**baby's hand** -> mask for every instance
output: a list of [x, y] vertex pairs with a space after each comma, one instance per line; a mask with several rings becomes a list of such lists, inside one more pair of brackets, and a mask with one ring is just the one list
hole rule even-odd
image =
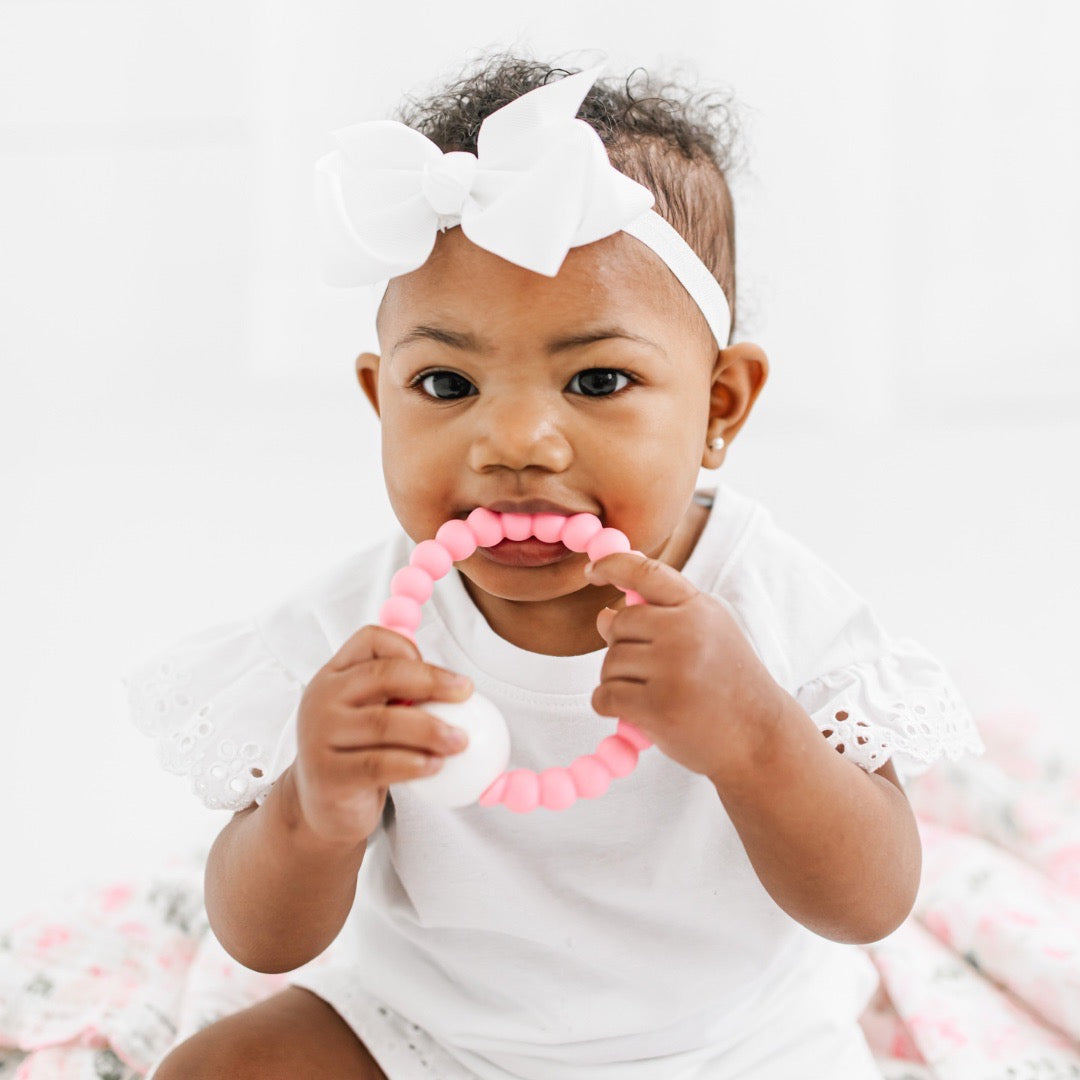
[[585, 570], [593, 585], [608, 583], [638, 592], [646, 603], [614, 611], [605, 607], [597, 617], [597, 628], [609, 645], [592, 705], [600, 715], [618, 716], [641, 730], [669, 757], [717, 782], [747, 767], [786, 695], [758, 658], [728, 609], [716, 598], [699, 592], [682, 574], [667, 565], [635, 553], [617, 553], [598, 560]]
[[473, 691], [469, 679], [422, 661], [415, 645], [399, 633], [369, 624], [350, 637], [332, 659], [315, 674], [302, 696], [298, 714], [298, 751], [293, 770], [300, 813], [305, 827], [320, 840], [335, 844], [359, 844], [370, 836], [380, 821], [389, 785], [437, 772], [445, 755], [460, 752], [466, 744], [452, 742], [454, 728], [416, 706], [390, 702], [463, 701]]

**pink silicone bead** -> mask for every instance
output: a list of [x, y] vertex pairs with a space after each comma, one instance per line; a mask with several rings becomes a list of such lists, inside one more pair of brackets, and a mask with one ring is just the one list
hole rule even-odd
[[408, 627], [413, 632], [419, 627], [422, 619], [421, 605], [414, 599], [406, 596], [393, 596], [383, 603], [379, 613], [379, 621], [384, 626], [392, 625]]
[[501, 514], [503, 530], [506, 538], [515, 541], [525, 540], [532, 535], [532, 516], [528, 514], [510, 513]]
[[653, 745], [652, 741], [645, 736], [637, 729], [625, 721], [620, 719], [617, 725], [617, 735], [624, 739], [639, 751], [647, 748]]
[[501, 801], [511, 810], [518, 813], [530, 812], [539, 805], [539, 776], [530, 769], [515, 769], [508, 774], [506, 787]]
[[470, 513], [466, 519], [467, 524], [477, 541], [479, 547], [490, 547], [499, 543], [504, 537], [501, 516], [483, 507], [478, 507]]
[[500, 803], [508, 782], [508, 773], [503, 772], [496, 779], [481, 795], [478, 800], [478, 804], [484, 806], [493, 806]]
[[573, 779], [579, 796], [583, 798], [595, 798], [604, 794], [608, 789], [612, 779], [612, 775], [603, 762], [594, 755], [588, 755], [579, 758], [570, 765], [569, 771]]
[[567, 517], [559, 514], [540, 513], [532, 515], [532, 523], [533, 535], [538, 539], [544, 542], [553, 543], [560, 540], [562, 531], [567, 521]]
[[603, 526], [595, 515], [587, 513], [580, 513], [568, 518], [561, 534], [561, 539], [567, 548], [576, 552], [584, 552], [592, 538], [602, 530]]
[[420, 568], [429, 574], [434, 580], [438, 580], [449, 571], [453, 564], [453, 559], [449, 551], [440, 543], [434, 540], [424, 540], [416, 546], [410, 557], [410, 565]]
[[603, 762], [614, 777], [620, 778], [630, 774], [636, 766], [639, 754], [637, 748], [630, 743], [620, 735], [613, 735], [602, 740], [595, 751], [595, 756]]
[[443, 545], [449, 552], [455, 562], [465, 559], [472, 555], [478, 546], [476, 537], [465, 521], [458, 519], [451, 519], [444, 523], [436, 533], [435, 540]]
[[631, 548], [630, 542], [624, 533], [617, 529], [611, 528], [602, 528], [588, 543], [586, 551], [590, 560], [595, 561], [610, 554], [621, 552], [629, 552]]
[[432, 577], [420, 568], [412, 565], [400, 568], [393, 576], [391, 580], [391, 595], [408, 597], [421, 604], [431, 597], [433, 589]]
[[577, 800], [577, 791], [572, 777], [567, 769], [559, 767], [544, 769], [539, 775], [540, 779], [540, 797], [541, 803], [546, 809], [559, 810], [567, 808]]

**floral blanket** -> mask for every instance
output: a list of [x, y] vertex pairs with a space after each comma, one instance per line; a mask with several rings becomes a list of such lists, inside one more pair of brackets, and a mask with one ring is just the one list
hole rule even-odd
[[[1080, 747], [1066, 725], [1014, 712], [979, 718], [987, 755], [937, 765], [907, 787], [925, 845], [923, 875], [918, 901], [909, 919], [887, 938], [865, 948], [881, 974], [881, 988], [861, 1020], [885, 1080], [1080, 1080]], [[202, 852], [165, 866], [149, 880], [109, 882], [77, 891], [0, 930], [0, 1080], [139, 1080], [171, 1046], [212, 1021], [262, 999], [285, 985], [288, 976], [254, 973], [230, 959], [209, 930], [202, 899]], [[312, 964], [328, 962], [332, 948]]]

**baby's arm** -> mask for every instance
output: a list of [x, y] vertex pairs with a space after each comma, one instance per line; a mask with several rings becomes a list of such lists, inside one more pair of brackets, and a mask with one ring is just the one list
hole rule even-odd
[[913, 907], [921, 873], [921, 844], [914, 815], [890, 761], [875, 773], [868, 773], [832, 748], [797, 701], [779, 690], [786, 699], [771, 722], [760, 726], [749, 757], [729, 755], [727, 766], [712, 780], [761, 882], [778, 905], [818, 935], [837, 941], [862, 944], [882, 939], [905, 919]]
[[216, 839], [209, 856], [205, 876], [206, 907], [213, 931], [227, 952], [246, 967], [263, 972], [291, 971], [321, 953], [339, 933], [354, 900], [357, 876], [367, 845], [366, 837], [357, 843], [336, 843], [314, 836], [299, 815], [291, 765], [273, 786], [261, 807], [252, 806], [234, 815]]
[[347, 641], [306, 687], [297, 717], [297, 758], [277, 780], [261, 806], [252, 806], [236, 814], [217, 837], [209, 855], [205, 878], [206, 908], [212, 928], [225, 950], [247, 967], [268, 973], [293, 970], [321, 953], [336, 938], [351, 908], [367, 841], [380, 821], [389, 784], [428, 775], [440, 766], [443, 755], [459, 752], [465, 744], [452, 742], [450, 727], [420, 708], [391, 701], [458, 701], [471, 691], [468, 681], [421, 661], [414, 643], [382, 627], [366, 626]]
[[619, 553], [594, 562], [586, 572], [594, 584], [610, 583], [640, 592], [647, 604], [601, 613], [597, 627], [610, 644], [593, 703], [599, 714], [622, 717], [642, 730], [665, 754], [711, 780], [766, 891], [788, 914], [819, 935], [842, 942], [867, 943], [885, 937], [906, 918], [914, 904], [921, 870], [921, 845], [914, 815], [890, 763], [871, 775], [833, 749], [800, 704], [772, 679], [728, 610], [714, 597], [701, 593], [673, 568], [638, 555]]

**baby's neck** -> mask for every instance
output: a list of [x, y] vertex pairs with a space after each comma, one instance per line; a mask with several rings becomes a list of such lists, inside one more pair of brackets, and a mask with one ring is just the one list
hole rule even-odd
[[[463, 574], [463, 585], [493, 631], [516, 647], [540, 654], [558, 656], [578, 655], [606, 648], [606, 643], [596, 628], [596, 617], [605, 606], [617, 610], [624, 606], [624, 595], [612, 586], [587, 587], [569, 595], [546, 601], [517, 601], [504, 599], [481, 591]], [[678, 527], [656, 558], [678, 570], [682, 569], [694, 548], [708, 518], [709, 508], [692, 501]]]

